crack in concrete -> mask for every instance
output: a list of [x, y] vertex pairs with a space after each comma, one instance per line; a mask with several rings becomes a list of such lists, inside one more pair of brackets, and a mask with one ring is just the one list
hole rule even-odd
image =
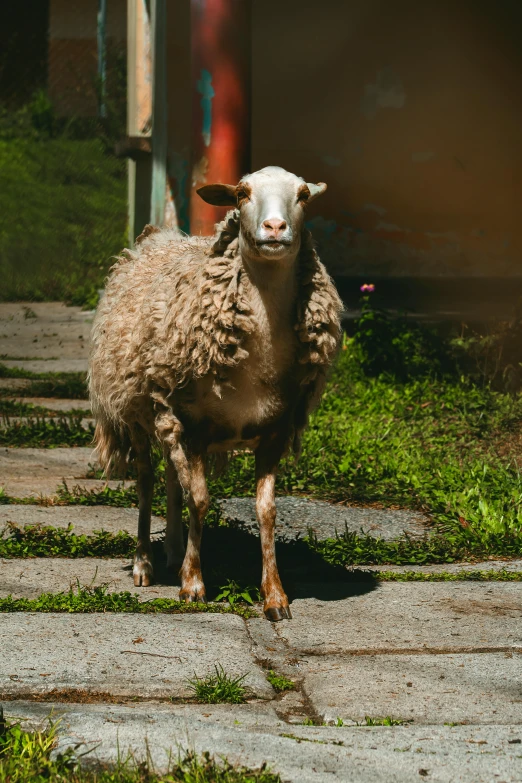
[[323, 651], [312, 648], [306, 648], [299, 651], [301, 656], [317, 657], [344, 656], [361, 656], [394, 655], [447, 655], [470, 654], [493, 654], [495, 653], [522, 654], [522, 646], [499, 646], [477, 647], [472, 646], [450, 647], [425, 647], [416, 648], [367, 648], [363, 650], [343, 649], [339, 648], [332, 650], [325, 650]]

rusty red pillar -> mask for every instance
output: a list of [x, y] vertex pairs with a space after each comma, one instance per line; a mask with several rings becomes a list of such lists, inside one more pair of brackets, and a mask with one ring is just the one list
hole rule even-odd
[[197, 195], [195, 190], [204, 184], [218, 182], [236, 184], [242, 175], [250, 171], [251, 131], [251, 0], [191, 0], [192, 70], [192, 179], [190, 213], [190, 230], [192, 234], [209, 235], [213, 233], [215, 223], [222, 218], [226, 209], [205, 204]]

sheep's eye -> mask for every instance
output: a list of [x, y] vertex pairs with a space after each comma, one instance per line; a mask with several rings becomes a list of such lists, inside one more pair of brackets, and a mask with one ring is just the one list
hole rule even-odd
[[298, 196], [297, 197], [299, 202], [304, 203], [307, 201], [310, 195], [310, 192], [308, 188], [304, 187], [298, 192]]
[[244, 190], [238, 190], [237, 193], [236, 192], [238, 204], [240, 204], [244, 203], [249, 200], [249, 198], [248, 193]]

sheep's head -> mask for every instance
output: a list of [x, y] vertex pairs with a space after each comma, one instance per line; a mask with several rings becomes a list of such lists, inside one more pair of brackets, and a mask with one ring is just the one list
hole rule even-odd
[[307, 183], [301, 178], [279, 167], [271, 166], [243, 177], [237, 186], [222, 184], [205, 185], [197, 190], [201, 198], [211, 205], [237, 207], [240, 211], [240, 234], [239, 238], [242, 255], [254, 261], [282, 261], [295, 258], [300, 248], [306, 205], [326, 190], [326, 183]]

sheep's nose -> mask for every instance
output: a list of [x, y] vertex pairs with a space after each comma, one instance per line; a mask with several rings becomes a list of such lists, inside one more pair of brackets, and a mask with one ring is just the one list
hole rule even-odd
[[267, 231], [276, 236], [285, 231], [287, 227], [287, 222], [279, 218], [270, 218], [263, 221], [263, 226]]

